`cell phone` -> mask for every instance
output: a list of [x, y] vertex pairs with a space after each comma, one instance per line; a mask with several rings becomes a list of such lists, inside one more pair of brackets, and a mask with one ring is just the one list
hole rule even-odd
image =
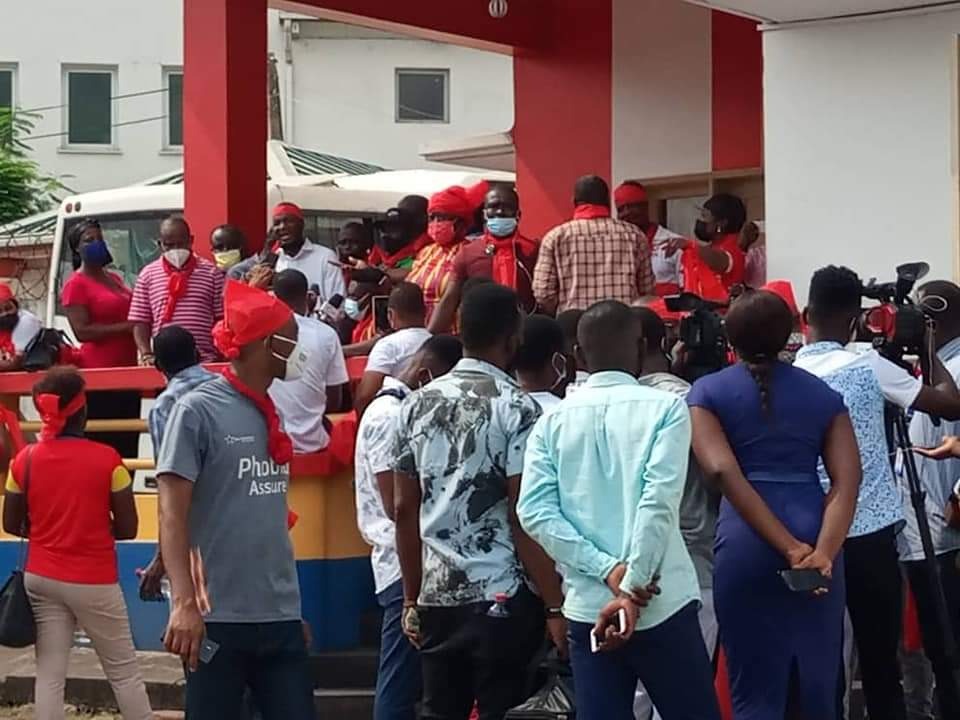
[[788, 569], [779, 571], [779, 574], [787, 586], [791, 591], [800, 593], [805, 592], [812, 592], [819, 589], [829, 589], [830, 585], [830, 580], [824, 576], [817, 569]]
[[387, 313], [389, 296], [373, 296], [372, 300], [372, 304], [375, 322], [375, 330], [382, 332], [390, 332], [391, 329]]
[[218, 643], [206, 637], [205, 637], [200, 645], [199, 658], [201, 663], [208, 664], [212, 661], [220, 647]]
[[[618, 633], [623, 634], [627, 626], [627, 618], [625, 609], [620, 608], [617, 613], [612, 619], [612, 623]], [[591, 652], [595, 653], [599, 651], [601, 641], [591, 629], [590, 636]]]

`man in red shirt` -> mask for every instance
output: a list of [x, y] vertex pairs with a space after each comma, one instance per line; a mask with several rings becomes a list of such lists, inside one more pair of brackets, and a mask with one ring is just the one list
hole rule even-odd
[[434, 334], [450, 331], [462, 297], [464, 284], [470, 278], [485, 278], [512, 288], [517, 292], [525, 311], [531, 313], [537, 308], [532, 291], [532, 276], [537, 254], [537, 242], [522, 235], [518, 229], [520, 211], [518, 195], [512, 187], [495, 186], [486, 193], [483, 209], [485, 228], [483, 236], [462, 246], [454, 261], [452, 277], [431, 318], [429, 329]]
[[741, 230], [746, 221], [746, 210], [743, 202], [738, 196], [722, 193], [713, 196], [704, 203], [694, 231], [696, 241], [685, 238], [676, 238], [670, 241], [668, 252], [672, 254], [683, 249], [682, 258], [684, 289], [707, 299], [724, 302], [728, 300], [731, 287], [744, 282], [745, 264], [745, 255], [738, 242]]

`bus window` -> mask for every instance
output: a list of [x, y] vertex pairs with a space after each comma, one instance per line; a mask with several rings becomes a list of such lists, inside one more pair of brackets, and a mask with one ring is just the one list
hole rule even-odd
[[341, 227], [351, 222], [356, 222], [370, 226], [377, 219], [384, 216], [380, 214], [363, 216], [351, 214], [314, 214], [307, 211], [304, 220], [306, 236], [314, 243], [322, 245], [331, 249], [335, 249], [337, 239]]

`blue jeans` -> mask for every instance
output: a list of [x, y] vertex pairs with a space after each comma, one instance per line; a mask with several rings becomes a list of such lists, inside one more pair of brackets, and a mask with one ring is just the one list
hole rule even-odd
[[220, 645], [211, 661], [199, 665], [197, 671], [187, 674], [186, 713], [189, 720], [205, 720], [209, 718], [239, 718], [247, 716], [244, 706], [244, 690], [249, 687], [255, 706], [264, 720], [315, 720], [312, 680], [301, 621], [268, 623], [206, 623], [207, 637]]
[[713, 683], [713, 670], [702, 638], [697, 615], [697, 603], [691, 602], [663, 623], [651, 629], [635, 632], [626, 645], [617, 651], [592, 653], [590, 647], [591, 623], [569, 622], [570, 653], [575, 685], [577, 720], [633, 720], [633, 702], [638, 680], [642, 681], [653, 703], [664, 720], [721, 720]]
[[403, 633], [401, 622], [403, 603], [402, 582], [398, 580], [377, 595], [377, 600], [383, 610], [380, 657], [376, 688], [374, 720], [414, 720], [416, 716], [415, 704], [420, 700], [422, 683], [419, 654]]

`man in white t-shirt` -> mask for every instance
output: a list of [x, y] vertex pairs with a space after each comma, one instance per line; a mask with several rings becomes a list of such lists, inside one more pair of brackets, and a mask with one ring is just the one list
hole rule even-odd
[[655, 279], [655, 292], [659, 297], [679, 293], [683, 286], [682, 274], [681, 253], [668, 251], [669, 240], [682, 239], [682, 236], [651, 220], [649, 216], [649, 204], [646, 189], [641, 183], [628, 180], [615, 189], [614, 196], [618, 219], [636, 226], [643, 234], [650, 246], [651, 264]]
[[12, 290], [8, 285], [0, 283], [0, 371], [11, 371], [21, 369], [26, 348], [42, 328], [42, 323], [36, 316], [28, 311], [21, 309]]
[[570, 365], [572, 361], [564, 354], [564, 333], [558, 321], [545, 315], [532, 315], [525, 319], [521, 344], [516, 353], [513, 366], [521, 388], [537, 401], [544, 413], [559, 404], [564, 396], [571, 378]]
[[330, 248], [311, 242], [304, 233], [304, 217], [301, 209], [293, 203], [279, 203], [273, 210], [272, 236], [280, 243], [280, 250], [274, 270], [278, 273], [288, 269], [297, 269], [307, 277], [308, 286], [317, 285], [319, 289], [317, 302], [318, 306], [335, 295], [346, 296], [346, 286], [344, 276], [336, 253]]
[[397, 377], [411, 359], [431, 335], [425, 327], [426, 312], [422, 290], [416, 285], [405, 281], [396, 284], [389, 295], [387, 316], [392, 332], [376, 342], [368, 357], [366, 367], [356, 392], [355, 407], [360, 416], [381, 387], [386, 376]]
[[268, 394], [275, 403], [286, 432], [291, 438], [296, 453], [304, 454], [324, 450], [329, 442], [329, 435], [324, 425], [324, 415], [328, 407], [339, 408], [344, 388], [349, 381], [340, 341], [335, 331], [327, 325], [307, 316], [307, 278], [299, 270], [285, 270], [274, 276], [273, 293], [295, 312], [299, 333], [299, 341], [309, 353], [309, 363], [300, 379], [288, 381], [275, 380], [269, 387]]
[[[847, 406], [860, 450], [862, 477], [854, 518], [843, 548], [847, 606], [853, 627], [868, 713], [871, 718], [898, 720], [906, 715], [898, 658], [902, 610], [902, 584], [896, 537], [904, 523], [904, 505], [891, 467], [884, 418], [885, 402], [906, 409], [914, 409], [946, 419], [960, 419], [960, 399], [955, 382], [936, 356], [920, 358], [931, 367], [931, 385], [923, 385], [920, 380], [872, 350], [858, 353], [845, 347], [858, 323], [861, 310], [861, 280], [850, 268], [829, 266], [815, 272], [810, 284], [809, 305], [804, 313], [810, 343], [799, 350], [794, 365], [817, 376], [842, 395]], [[821, 482], [830, 483], [821, 464]]]
[[393, 518], [393, 473], [401, 403], [411, 391], [448, 372], [462, 358], [462, 344], [453, 336], [439, 335], [429, 339], [397, 378], [384, 377], [383, 387], [368, 406], [358, 428], [355, 455], [355, 484], [358, 527], [364, 540], [373, 547], [371, 560], [378, 602], [384, 610], [379, 668], [376, 691], [374, 717], [398, 720], [414, 720], [415, 706], [420, 697], [420, 662], [418, 654], [403, 632], [401, 622], [403, 599], [400, 568], [396, 550], [395, 529]]

